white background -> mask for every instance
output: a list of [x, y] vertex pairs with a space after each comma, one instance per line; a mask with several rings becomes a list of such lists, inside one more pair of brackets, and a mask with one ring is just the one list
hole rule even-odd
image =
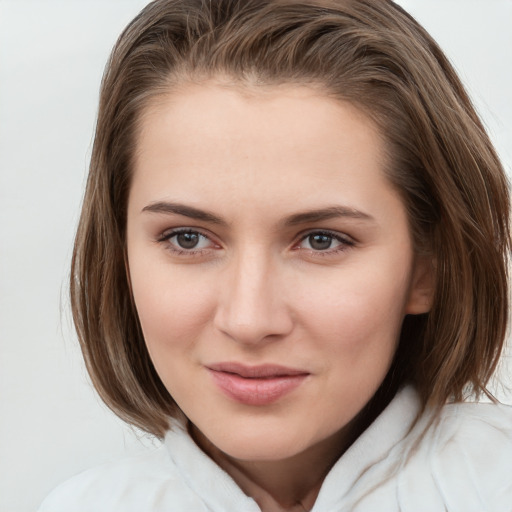
[[[100, 403], [87, 379], [70, 322], [67, 294], [68, 267], [91, 146], [100, 78], [111, 47], [121, 30], [146, 2], [141, 0], [0, 0], [0, 512], [33, 512], [50, 489], [70, 475], [107, 460], [144, 449], [151, 439], [140, 441], [135, 433], [119, 421]], [[512, 166], [512, 0], [401, 0], [401, 4], [421, 21], [443, 47], [461, 74], [509, 172]], [[497, 390], [502, 400], [512, 403], [511, 392]]]

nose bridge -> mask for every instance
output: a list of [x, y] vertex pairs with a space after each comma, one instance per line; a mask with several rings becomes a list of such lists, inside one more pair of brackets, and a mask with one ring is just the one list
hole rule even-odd
[[280, 264], [264, 247], [253, 244], [244, 247], [237, 251], [226, 270], [227, 274], [222, 286], [216, 318], [217, 327], [232, 338], [243, 343], [256, 343], [286, 334], [291, 328], [291, 322], [280, 286]]

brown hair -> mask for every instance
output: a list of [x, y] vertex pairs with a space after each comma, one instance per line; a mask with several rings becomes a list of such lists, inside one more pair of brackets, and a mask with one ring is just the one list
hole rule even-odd
[[103, 79], [96, 133], [87, 186], [73, 254], [71, 296], [74, 319], [88, 371], [103, 400], [123, 419], [160, 437], [168, 427], [168, 418], [180, 412], [154, 369], [143, 339], [129, 285], [125, 264], [126, 209], [138, 121], [149, 101], [178, 84], [221, 76], [243, 85], [293, 83], [319, 85], [328, 94], [350, 102], [364, 111], [385, 134], [389, 155], [387, 173], [406, 204], [417, 252], [432, 253], [436, 288], [430, 314], [406, 317], [395, 360], [383, 386], [393, 392], [406, 381], [415, 384], [424, 405], [441, 406], [447, 399], [462, 400], [468, 389], [480, 394], [496, 366], [505, 340], [508, 312], [509, 199], [507, 180], [490, 141], [458, 77], [436, 43], [414, 19], [390, 0], [157, 0], [148, 5], [122, 33], [112, 53]]

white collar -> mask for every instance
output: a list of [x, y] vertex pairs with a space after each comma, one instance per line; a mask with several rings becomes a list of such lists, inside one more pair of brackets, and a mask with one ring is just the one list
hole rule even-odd
[[[350, 447], [335, 464], [324, 481], [312, 512], [324, 512], [330, 510], [340, 510], [349, 494], [359, 495], [364, 489], [358, 489], [358, 482], [361, 476], [387, 457], [390, 452], [406, 437], [420, 409], [420, 402], [417, 392], [411, 387], [406, 387], [399, 391], [393, 400], [369, 427]], [[174, 421], [171, 430], [166, 434], [165, 445], [170, 456], [187, 485], [215, 512], [237, 511], [250, 512], [260, 512], [259, 507], [253, 499], [246, 496], [229, 475], [225, 472], [198, 447], [182, 424]]]

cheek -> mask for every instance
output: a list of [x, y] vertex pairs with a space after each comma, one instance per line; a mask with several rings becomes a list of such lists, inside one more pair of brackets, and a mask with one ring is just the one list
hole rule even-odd
[[322, 356], [319, 360], [321, 374], [326, 376], [325, 388], [330, 391], [324, 393], [318, 405], [320, 409], [335, 411], [332, 424], [337, 425], [341, 418], [347, 422], [353, 417], [373, 395], [387, 374], [396, 350], [404, 315], [404, 306], [408, 283], [406, 275], [400, 276], [396, 272], [391, 276], [380, 272], [373, 275], [369, 273], [366, 279], [357, 279], [354, 273], [349, 273], [338, 280], [331, 281], [332, 292], [318, 286], [303, 304], [302, 317], [306, 336], [315, 343], [317, 351], [321, 351]]
[[141, 325], [148, 349], [158, 367], [158, 355], [179, 350], [192, 349], [199, 333], [203, 330], [212, 317], [214, 309], [214, 298], [213, 287], [207, 282], [203, 282], [200, 287], [187, 277], [187, 271], [173, 271], [169, 265], [138, 266], [135, 257], [130, 265], [133, 294]]
[[317, 281], [315, 286], [311, 283], [305, 283], [310, 293], [301, 293], [303, 303], [297, 306], [303, 311], [300, 315], [308, 326], [308, 330], [315, 330], [318, 334], [318, 339], [330, 340], [331, 351], [338, 353], [343, 352], [343, 356], [357, 358], [364, 351], [382, 354], [387, 351], [394, 351], [404, 317], [404, 311], [409, 285], [409, 277], [407, 265], [400, 267], [394, 266], [390, 269], [381, 266], [374, 270], [367, 265], [360, 271], [355, 268], [345, 268], [327, 282]]

